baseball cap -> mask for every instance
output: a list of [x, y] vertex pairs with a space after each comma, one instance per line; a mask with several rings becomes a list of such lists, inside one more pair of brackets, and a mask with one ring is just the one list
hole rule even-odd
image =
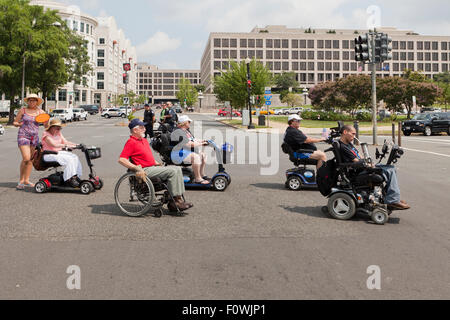
[[178, 119], [178, 123], [193, 122], [187, 115], [183, 115], [185, 116], [180, 116]]
[[288, 122], [293, 121], [291, 120], [296, 120], [300, 121], [303, 120], [300, 116], [295, 114], [296, 115], [290, 115], [288, 118]]
[[131, 130], [136, 127], [139, 126], [145, 126], [148, 124], [143, 122], [140, 119], [136, 118], [130, 121], [129, 126], [128, 126], [130, 130]]

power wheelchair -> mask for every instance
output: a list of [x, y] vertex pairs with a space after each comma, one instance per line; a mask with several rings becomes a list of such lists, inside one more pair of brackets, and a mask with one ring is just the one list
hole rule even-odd
[[[367, 143], [360, 143], [364, 154], [364, 160], [357, 163], [344, 163], [342, 160], [339, 140], [333, 140], [331, 148], [325, 151], [332, 151], [335, 158], [327, 162], [318, 172], [318, 186], [322, 194], [328, 198], [328, 205], [322, 208], [322, 211], [329, 214], [334, 218], [340, 220], [349, 220], [354, 217], [356, 213], [361, 213], [369, 215], [374, 223], [380, 225], [384, 225], [388, 220], [394, 209], [390, 208], [385, 202], [385, 186], [386, 182], [383, 173], [383, 169], [378, 167], [373, 166], [373, 161], [369, 153]], [[393, 146], [386, 164], [389, 165], [397, 163], [398, 159], [404, 154], [403, 150], [397, 146]], [[376, 158], [381, 162], [389, 152], [389, 143], [385, 142], [381, 152], [377, 148], [376, 153]], [[334, 135], [342, 129], [340, 127], [331, 129]]]

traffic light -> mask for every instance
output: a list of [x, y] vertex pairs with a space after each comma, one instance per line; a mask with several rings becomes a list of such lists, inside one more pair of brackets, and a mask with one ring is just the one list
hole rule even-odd
[[382, 34], [378, 33], [375, 38], [375, 56], [372, 62], [379, 63], [381, 63], [382, 62], [381, 57], [381, 42], [382, 44], [381, 38]]
[[127, 73], [123, 73], [123, 82], [124, 84], [128, 84], [129, 82], [128, 74]]
[[364, 62], [370, 60], [369, 47], [368, 34], [360, 36], [357, 38], [355, 38], [355, 59], [358, 63], [360, 61]]
[[380, 47], [380, 58], [381, 62], [387, 61], [388, 60], [392, 60], [392, 45], [391, 47], [392, 39], [386, 34], [381, 34], [380, 41], [381, 42]]
[[250, 80], [248, 80], [247, 83], [249, 89], [252, 89], [252, 81]]

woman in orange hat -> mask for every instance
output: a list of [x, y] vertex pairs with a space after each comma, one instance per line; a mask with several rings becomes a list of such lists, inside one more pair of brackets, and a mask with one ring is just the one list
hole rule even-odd
[[[36, 122], [36, 117], [46, 112], [44, 112], [40, 107], [44, 100], [35, 94], [31, 94], [23, 100], [27, 103], [27, 107], [21, 109], [17, 115], [14, 122], [14, 126], [19, 127], [18, 136], [18, 146], [22, 156], [22, 161], [20, 165], [20, 180], [17, 186], [17, 190], [24, 190], [26, 186], [33, 187], [35, 186], [29, 181], [32, 169], [32, 162], [31, 160], [32, 148], [36, 147], [39, 143], [39, 123]], [[48, 128], [48, 122], [44, 124]]]

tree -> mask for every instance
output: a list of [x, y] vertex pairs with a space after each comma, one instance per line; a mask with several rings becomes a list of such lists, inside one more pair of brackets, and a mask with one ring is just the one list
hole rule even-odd
[[275, 75], [274, 81], [277, 88], [280, 92], [280, 99], [283, 99], [289, 93], [291, 88], [294, 92], [299, 86], [299, 84], [297, 80], [296, 81], [296, 76], [295, 72], [283, 72], [283, 73], [276, 76]]
[[450, 83], [450, 72], [447, 71], [445, 72], [434, 75], [433, 79], [435, 80], [433, 81], [440, 83], [438, 82], [446, 83]]
[[135, 102], [139, 104], [145, 104], [147, 101], [147, 96], [143, 94], [142, 93], [139, 97], [138, 96], [136, 100], [135, 98]]
[[177, 99], [183, 104], [186, 100], [186, 105], [189, 107], [193, 106], [197, 101], [198, 97], [198, 93], [196, 89], [194, 87], [189, 80], [183, 77], [184, 78], [181, 78], [178, 84], [178, 91], [176, 95]]
[[0, 92], [4, 92], [11, 99], [11, 105], [8, 124], [12, 124], [14, 117], [14, 108], [19, 106], [14, 104], [14, 98], [20, 93], [21, 83], [22, 83], [23, 57], [25, 53], [25, 45], [29, 38], [31, 31], [32, 21], [27, 8], [28, 1], [24, 0], [0, 0], [0, 68], [1, 72], [0, 83]]
[[[226, 71], [222, 71], [221, 75], [216, 77], [214, 80], [214, 92], [219, 100], [223, 102], [229, 101], [234, 108], [243, 109], [246, 105], [248, 100], [247, 81], [247, 67], [245, 61], [238, 63], [234, 61], [230, 61], [230, 68]], [[272, 78], [270, 71], [259, 61], [253, 60], [250, 64], [250, 71], [252, 82], [251, 95], [258, 95], [263, 96], [265, 92], [265, 87], [271, 86]]]
[[194, 86], [198, 93], [199, 92], [205, 92], [206, 88], [205, 85], [198, 84], [200, 85], [196, 85]]
[[283, 103], [287, 103], [290, 107], [294, 107], [299, 105], [302, 103], [302, 99], [300, 95], [292, 93], [288, 93], [281, 101]]
[[403, 78], [407, 79], [411, 81], [418, 82], [431, 82], [431, 80], [426, 77], [421, 71], [413, 71], [409, 69], [405, 69], [403, 73]]

